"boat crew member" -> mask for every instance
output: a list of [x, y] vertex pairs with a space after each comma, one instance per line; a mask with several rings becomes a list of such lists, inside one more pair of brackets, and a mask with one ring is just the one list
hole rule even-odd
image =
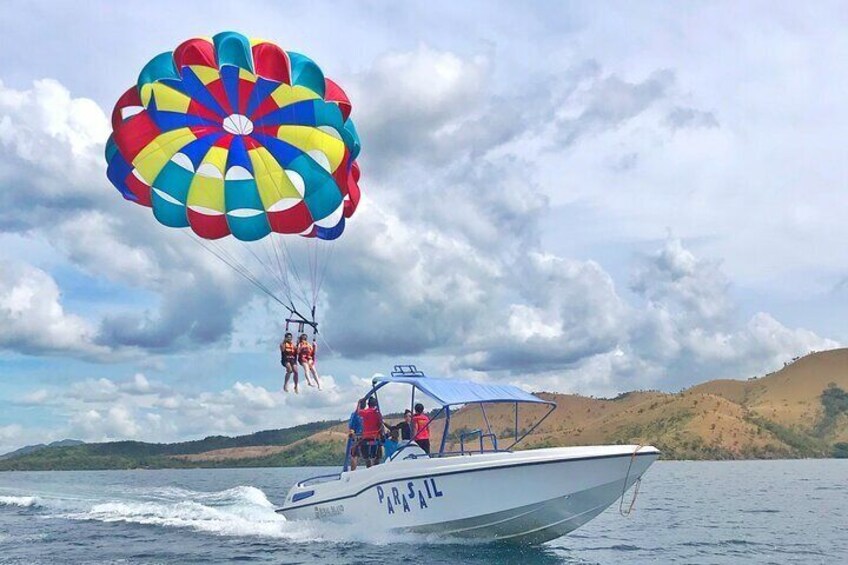
[[399, 446], [399, 432], [397, 428], [392, 428], [389, 433], [389, 436], [384, 440], [383, 447], [384, 454], [383, 461], [388, 461], [397, 450]]
[[380, 435], [382, 433], [383, 425], [382, 415], [377, 407], [377, 399], [372, 396], [367, 401], [367, 408], [358, 410], [358, 414], [362, 421], [362, 439], [360, 443], [360, 456], [365, 459], [366, 467], [370, 467], [380, 463], [379, 452], [378, 448]]
[[366, 403], [365, 399], [361, 399], [357, 403], [353, 412], [351, 413], [348, 426], [349, 430], [348, 448], [350, 455], [350, 468], [352, 472], [357, 469], [362, 431], [362, 420], [358, 411], [366, 408]]
[[295, 345], [292, 341], [293, 337], [291, 333], [287, 332], [284, 337], [284, 340], [280, 343], [281, 363], [285, 368], [286, 371], [284, 381], [283, 391], [288, 393], [288, 387], [289, 379], [293, 374], [294, 390], [298, 394], [298, 372], [296, 364], [297, 354], [297, 349]]
[[409, 441], [412, 437], [412, 411], [407, 408], [404, 412], [404, 421], [389, 427], [389, 431], [396, 430], [400, 432], [400, 440]]
[[415, 406], [415, 414], [412, 418], [412, 432], [416, 442], [426, 454], [430, 454], [430, 440], [429, 425], [430, 419], [424, 412], [424, 405], [418, 402]]
[[[317, 345], [314, 341], [310, 344], [306, 333], [300, 334], [297, 350], [298, 360], [304, 371], [304, 375], [309, 386], [315, 386], [317, 385], [318, 390], [321, 390], [317, 372], [314, 365], [317, 349]], [[310, 372], [316, 384], [314, 385], [310, 379]]]

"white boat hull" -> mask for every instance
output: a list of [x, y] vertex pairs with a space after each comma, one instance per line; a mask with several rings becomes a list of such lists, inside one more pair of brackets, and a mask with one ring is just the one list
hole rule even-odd
[[660, 455], [656, 448], [631, 445], [557, 448], [507, 453], [488, 453], [441, 458], [395, 461], [369, 469], [343, 473], [338, 480], [294, 486], [290, 491], [285, 506], [278, 511], [290, 519], [325, 519], [341, 522], [361, 522], [382, 530], [399, 530], [491, 541], [500, 540], [537, 544], [565, 535], [589, 521], [621, 497]]

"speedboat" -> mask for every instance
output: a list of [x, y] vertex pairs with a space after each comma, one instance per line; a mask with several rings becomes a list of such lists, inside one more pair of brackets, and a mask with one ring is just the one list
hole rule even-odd
[[[624, 502], [625, 493], [637, 482], [661, 453], [653, 446], [629, 445], [587, 446], [514, 450], [515, 446], [536, 429], [556, 408], [556, 404], [514, 386], [428, 377], [411, 365], [398, 366], [389, 376], [376, 376], [365, 398], [376, 397], [385, 386], [398, 384], [411, 387], [411, 406], [415, 404], [415, 392], [425, 395], [440, 407], [430, 421], [444, 423], [437, 452], [427, 454], [413, 441], [404, 442], [386, 463], [350, 471], [350, 446], [341, 472], [304, 479], [290, 488], [283, 506], [276, 511], [289, 519], [317, 519], [345, 523], [364, 523], [381, 531], [400, 531], [487, 541], [501, 540], [523, 544], [539, 544], [563, 536], [591, 520], [619, 499]], [[502, 423], [504, 408], [515, 414], [508, 447], [500, 449], [497, 441], [504, 442], [505, 430], [495, 434], [490, 423], [496, 410]], [[465, 425], [451, 433], [451, 417], [464, 420], [473, 405], [479, 405], [485, 428], [469, 430]], [[528, 429], [519, 429], [519, 407], [526, 405], [545, 406], [544, 415]]]

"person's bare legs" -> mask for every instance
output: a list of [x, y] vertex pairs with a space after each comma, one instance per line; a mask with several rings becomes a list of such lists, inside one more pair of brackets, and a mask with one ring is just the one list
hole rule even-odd
[[286, 362], [285, 365], [286, 371], [284, 381], [283, 391], [288, 393], [288, 386], [289, 380], [292, 375], [296, 373], [296, 371], [291, 362]]
[[314, 386], [310, 378], [309, 369], [307, 363], [309, 362], [304, 362], [302, 361], [298, 364], [303, 368], [304, 376], [307, 382], [308, 386], [312, 387]]
[[293, 374], [294, 392], [299, 395], [298, 385], [299, 381], [299, 377], [298, 372], [296, 367], [293, 368], [294, 372]]
[[321, 387], [317, 372], [314, 365], [314, 361], [309, 361], [309, 368], [311, 371], [316, 385], [319, 391], [321, 390]]

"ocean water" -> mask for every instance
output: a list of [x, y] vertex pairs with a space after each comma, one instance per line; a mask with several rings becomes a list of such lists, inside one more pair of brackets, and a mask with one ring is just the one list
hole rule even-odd
[[294, 481], [327, 469], [266, 469], [0, 473], [0, 563], [209, 563], [231, 561], [267, 563], [403, 563], [413, 560], [428, 564], [457, 563], [848, 563], [848, 460], [809, 460], [801, 461], [701, 462], [657, 462], [645, 475], [634, 512], [628, 519], [619, 515], [617, 504], [574, 533], [539, 547], [520, 548], [491, 544], [460, 543], [412, 535], [390, 536], [368, 530], [367, 524], [353, 529], [312, 521], [288, 522], [273, 511]]

